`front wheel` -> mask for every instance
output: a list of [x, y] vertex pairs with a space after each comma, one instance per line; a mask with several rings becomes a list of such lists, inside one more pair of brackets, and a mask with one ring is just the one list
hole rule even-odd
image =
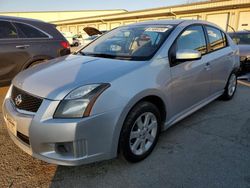
[[125, 159], [131, 162], [138, 162], [146, 158], [152, 151], [157, 143], [160, 131], [161, 116], [159, 111], [157, 107], [153, 104], [149, 102], [141, 102], [134, 107], [129, 113], [125, 121], [121, 134], [120, 144], [120, 148]]
[[235, 72], [232, 72], [228, 80], [227, 84], [225, 88], [225, 90], [222, 96], [221, 97], [222, 100], [231, 100], [233, 97], [237, 89], [237, 76]]

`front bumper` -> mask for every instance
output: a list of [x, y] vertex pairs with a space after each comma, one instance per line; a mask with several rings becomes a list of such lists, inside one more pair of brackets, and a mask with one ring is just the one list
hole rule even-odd
[[16, 134], [9, 130], [10, 137], [14, 142], [17, 145], [23, 150], [34, 157], [53, 164], [73, 166], [113, 158], [117, 156], [116, 149], [112, 147], [117, 144], [113, 143], [117, 136], [115, 132], [116, 128], [115, 127], [118, 121], [118, 118], [121, 112], [121, 109], [114, 109], [104, 113], [85, 118], [73, 119], [53, 119], [53, 113], [58, 105], [59, 101], [52, 101], [44, 99], [41, 106], [36, 114], [24, 114], [19, 112], [12, 103], [11, 99], [7, 98], [4, 102], [3, 107], [3, 114], [6, 119], [11, 119], [16, 125]]

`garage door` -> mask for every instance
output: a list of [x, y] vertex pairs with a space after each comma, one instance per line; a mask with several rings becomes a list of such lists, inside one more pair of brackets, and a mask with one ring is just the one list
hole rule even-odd
[[107, 24], [99, 24], [98, 27], [99, 30], [102, 31], [106, 31], [107, 29]]
[[215, 14], [207, 15], [207, 21], [211, 22], [216, 24], [226, 31], [227, 29], [228, 19], [229, 15], [228, 13], [224, 13], [222, 14]]
[[87, 26], [83, 25], [79, 25], [78, 28], [78, 34], [86, 33], [82, 30]]
[[69, 29], [69, 31], [73, 34], [77, 34], [76, 26], [70, 26]]
[[65, 32], [69, 31], [68, 30], [66, 26], [62, 26], [60, 29], [60, 31]]
[[238, 30], [250, 30], [250, 12], [240, 12], [239, 21]]
[[120, 26], [122, 24], [118, 22], [115, 23], [111, 23], [110, 25], [110, 29], [112, 29]]

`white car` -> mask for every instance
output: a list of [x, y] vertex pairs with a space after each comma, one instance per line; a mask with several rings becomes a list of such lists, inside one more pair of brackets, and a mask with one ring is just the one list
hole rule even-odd
[[70, 32], [61, 32], [63, 36], [64, 36], [71, 46], [73, 45], [73, 34]]
[[79, 35], [79, 37], [77, 38], [80, 42], [82, 46], [85, 46], [97, 38], [103, 34], [107, 32], [108, 31], [99, 31], [98, 29], [91, 27], [86, 27], [82, 30], [89, 36], [87, 37], [82, 36], [84, 35]]

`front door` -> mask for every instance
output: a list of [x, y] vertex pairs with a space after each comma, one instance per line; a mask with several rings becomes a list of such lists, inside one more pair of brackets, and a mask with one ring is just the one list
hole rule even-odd
[[172, 45], [171, 53], [174, 52], [175, 55], [178, 50], [196, 50], [200, 51], [202, 55], [201, 59], [181, 62], [171, 62], [171, 78], [172, 76], [171, 91], [172, 102], [174, 107], [173, 115], [176, 115], [186, 110], [196, 104], [197, 104], [209, 96], [209, 93], [211, 81], [211, 72], [209, 62], [207, 56], [207, 46], [205, 36], [202, 25], [193, 25], [195, 26], [190, 26], [184, 30], [180, 36], [177, 39], [173, 46]]

